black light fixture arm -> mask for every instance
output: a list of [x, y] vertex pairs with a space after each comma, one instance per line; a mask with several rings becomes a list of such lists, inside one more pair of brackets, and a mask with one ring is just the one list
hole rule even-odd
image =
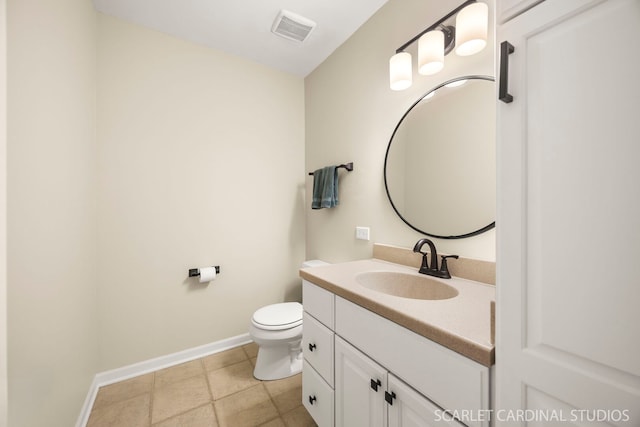
[[[436, 29], [443, 24], [443, 23], [456, 14], [465, 7], [473, 3], [476, 3], [477, 0], [467, 0], [462, 4], [455, 9], [450, 12], [431, 26], [421, 32], [401, 46], [396, 50], [396, 54], [405, 51], [409, 46], [417, 41], [420, 37], [428, 32]], [[447, 44], [445, 39], [445, 45]]]

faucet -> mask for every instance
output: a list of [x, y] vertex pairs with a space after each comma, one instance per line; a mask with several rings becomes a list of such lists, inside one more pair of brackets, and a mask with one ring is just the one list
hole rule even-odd
[[[450, 258], [458, 259], [458, 255], [452, 255], [442, 256], [442, 263], [440, 269], [438, 266], [438, 256], [436, 248], [433, 242], [430, 239], [424, 238], [418, 241], [414, 247], [413, 252], [422, 254], [422, 262], [418, 273], [429, 275], [440, 278], [448, 279], [452, 278], [448, 270], [447, 259]], [[429, 247], [429, 252], [431, 255], [431, 266], [427, 259], [427, 252], [422, 252], [422, 248], [426, 243]]]

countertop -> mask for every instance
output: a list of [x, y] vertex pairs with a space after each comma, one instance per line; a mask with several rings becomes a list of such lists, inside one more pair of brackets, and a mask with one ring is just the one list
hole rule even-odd
[[422, 300], [405, 298], [384, 294], [367, 288], [358, 283], [356, 276], [361, 273], [376, 271], [390, 271], [418, 275], [417, 269], [377, 259], [369, 259], [300, 269], [300, 276], [305, 279], [339, 296], [371, 311], [416, 333], [488, 367], [492, 366], [495, 361], [494, 345], [491, 340], [491, 303], [495, 301], [495, 286], [454, 277], [450, 279], [437, 279], [457, 289], [459, 293], [456, 297], [444, 300]]

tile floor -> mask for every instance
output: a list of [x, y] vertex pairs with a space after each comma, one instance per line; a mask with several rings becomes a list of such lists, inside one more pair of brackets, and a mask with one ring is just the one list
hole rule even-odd
[[93, 406], [87, 427], [251, 427], [255, 426], [276, 427], [297, 427], [316, 426], [301, 402], [301, 374], [281, 380], [263, 382], [255, 379], [252, 374], [258, 347], [252, 343], [246, 345], [100, 388]]

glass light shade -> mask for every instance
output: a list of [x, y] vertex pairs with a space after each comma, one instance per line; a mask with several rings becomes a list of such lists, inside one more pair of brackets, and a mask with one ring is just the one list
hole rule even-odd
[[389, 62], [390, 80], [390, 88], [397, 91], [404, 90], [411, 86], [412, 82], [412, 70], [411, 55], [407, 52], [401, 52], [392, 56]]
[[440, 71], [444, 65], [444, 33], [439, 30], [426, 32], [418, 41], [418, 72], [423, 75], [432, 75]]
[[458, 56], [468, 56], [480, 52], [486, 45], [488, 29], [488, 7], [486, 3], [476, 2], [462, 9], [456, 16], [456, 46], [455, 51]]

